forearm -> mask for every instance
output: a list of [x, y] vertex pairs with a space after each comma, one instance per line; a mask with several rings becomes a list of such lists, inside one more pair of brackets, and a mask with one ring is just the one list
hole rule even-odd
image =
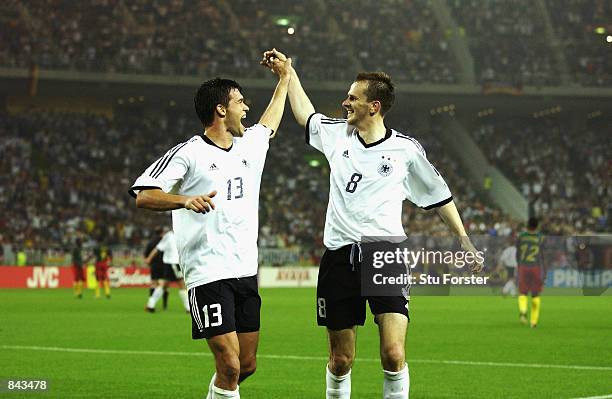
[[449, 228], [454, 235], [458, 237], [467, 237], [467, 234], [463, 225], [462, 221], [455, 204], [454, 201], [449, 202], [449, 203], [437, 208], [437, 212], [445, 223]]
[[288, 90], [289, 83], [291, 78], [290, 75], [280, 77], [270, 102], [261, 117], [259, 123], [271, 129], [276, 133], [281, 121], [285, 106]]
[[139, 192], [136, 199], [136, 207], [157, 211], [166, 211], [184, 208], [187, 197], [181, 195], [169, 194], [164, 192], [160, 189], [147, 189]]
[[158, 252], [157, 248], [153, 248], [153, 249], [149, 254], [145, 260], [145, 263], [149, 264], [153, 261], [154, 257], [158, 254]]
[[293, 114], [298, 124], [304, 127], [306, 124], [309, 116], [315, 113], [315, 109], [304, 90], [295, 70], [292, 70], [292, 76], [289, 85], [289, 99]]

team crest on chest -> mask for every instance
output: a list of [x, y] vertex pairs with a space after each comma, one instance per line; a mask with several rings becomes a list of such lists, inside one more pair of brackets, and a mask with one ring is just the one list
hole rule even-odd
[[245, 158], [244, 160], [243, 158], [242, 163], [243, 166], [248, 168], [250, 166], [247, 160]]
[[390, 175], [393, 171], [393, 167], [391, 163], [391, 159], [389, 158], [385, 158], [383, 155], [383, 159], [381, 162], [378, 166], [377, 170], [380, 175], [384, 177], [386, 177]]

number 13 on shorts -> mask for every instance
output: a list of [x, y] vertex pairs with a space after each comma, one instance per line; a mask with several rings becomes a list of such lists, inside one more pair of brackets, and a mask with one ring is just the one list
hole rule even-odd
[[[204, 328], [215, 327], [222, 325], [222, 321], [221, 304], [217, 303], [209, 305], [204, 305], [202, 310], [204, 317]], [[210, 309], [210, 314], [208, 313]]]

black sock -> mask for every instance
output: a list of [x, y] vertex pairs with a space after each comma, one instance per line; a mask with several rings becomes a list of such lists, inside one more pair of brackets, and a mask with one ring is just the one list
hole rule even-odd
[[163, 298], [163, 308], [166, 309], [167, 309], [169, 293], [167, 289], [164, 289]]

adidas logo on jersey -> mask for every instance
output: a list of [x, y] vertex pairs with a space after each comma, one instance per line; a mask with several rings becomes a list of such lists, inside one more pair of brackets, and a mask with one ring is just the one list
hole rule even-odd
[[214, 162], [209, 168], [209, 172], [210, 171], [218, 170], [218, 168], [215, 164]]
[[344, 156], [342, 157], [349, 158], [348, 150], [345, 150], [342, 155]]

